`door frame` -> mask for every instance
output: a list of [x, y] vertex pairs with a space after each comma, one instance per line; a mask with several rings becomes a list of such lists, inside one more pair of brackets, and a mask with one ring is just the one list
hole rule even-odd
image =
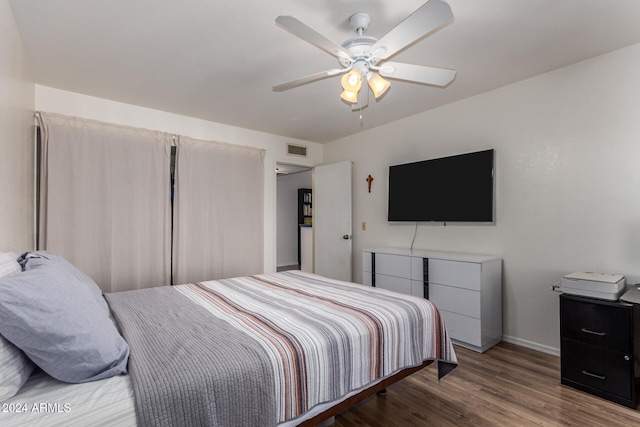
[[[265, 273], [273, 273], [277, 271], [277, 198], [277, 173], [276, 168], [280, 165], [284, 165], [307, 168], [312, 171], [316, 165], [308, 162], [304, 162], [302, 159], [298, 162], [293, 159], [288, 159], [284, 160], [275, 158], [270, 162], [265, 162], [265, 167], [267, 167], [267, 163], [271, 165], [267, 175], [269, 179], [265, 180], [265, 194], [272, 194], [273, 197], [264, 200], [271, 205], [265, 207], [265, 213], [269, 211], [270, 215], [265, 215], [265, 252], [264, 269]], [[272, 230], [271, 234], [266, 230]]]

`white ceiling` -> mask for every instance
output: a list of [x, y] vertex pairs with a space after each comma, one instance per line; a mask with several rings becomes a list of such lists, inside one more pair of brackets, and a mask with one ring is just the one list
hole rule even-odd
[[379, 38], [423, 4], [425, 0], [321, 0], [317, 1], [283, 0], [134, 0], [9, 0], [37, 83], [47, 86], [308, 141], [324, 143], [601, 54], [640, 42], [640, 0], [448, 0], [456, 20], [452, 24], [394, 56], [393, 61], [457, 69], [457, 77], [446, 89], [394, 80], [388, 93], [376, 103], [371, 97], [370, 106], [362, 111], [363, 118], [340, 99], [340, 77], [332, 77], [283, 92], [272, 92], [272, 86], [306, 75], [338, 67], [338, 60], [274, 24], [277, 15], [292, 15], [339, 44], [354, 35], [347, 21], [354, 12], [367, 11], [373, 18], [366, 35]]

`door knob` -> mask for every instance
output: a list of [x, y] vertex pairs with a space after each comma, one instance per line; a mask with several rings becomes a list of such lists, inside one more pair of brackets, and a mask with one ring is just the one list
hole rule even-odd
[[343, 234], [343, 238], [344, 240], [348, 240], [352, 237], [350, 235], [346, 234], [344, 236]]

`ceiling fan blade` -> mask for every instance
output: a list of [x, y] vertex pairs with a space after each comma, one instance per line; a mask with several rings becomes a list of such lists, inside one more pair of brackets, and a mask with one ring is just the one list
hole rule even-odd
[[456, 77], [456, 70], [401, 63], [393, 62], [385, 62], [380, 68], [379, 73], [384, 77], [421, 83], [438, 86], [446, 86]]
[[309, 83], [349, 71], [349, 67], [344, 69], [334, 69], [320, 72], [309, 75], [287, 82], [275, 86], [271, 89], [276, 92], [280, 92], [284, 91]]
[[379, 48], [384, 47], [386, 51], [382, 54], [378, 55], [378, 58], [385, 59], [395, 54], [409, 45], [449, 24], [453, 21], [453, 15], [450, 7], [446, 2], [439, 0], [429, 0], [375, 43], [371, 49], [372, 52]]
[[336, 57], [342, 57], [351, 58], [351, 53], [341, 46], [295, 18], [291, 16], [278, 16], [276, 19], [276, 23], [293, 34]]
[[369, 103], [369, 87], [364, 80], [358, 95], [357, 102], [354, 104], [352, 104], [352, 111], [357, 111], [363, 109], [367, 107]]

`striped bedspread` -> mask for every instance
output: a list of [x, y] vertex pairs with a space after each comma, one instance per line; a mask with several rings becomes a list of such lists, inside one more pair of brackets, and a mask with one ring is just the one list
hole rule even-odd
[[427, 300], [366, 286], [343, 282], [300, 271], [288, 271], [279, 273], [179, 285], [174, 288], [204, 308], [217, 318], [222, 319], [255, 339], [267, 354], [275, 374], [274, 394], [276, 398], [278, 423], [294, 419], [319, 404], [337, 399], [350, 391], [362, 388], [375, 381], [405, 368], [417, 366], [426, 360], [437, 360], [439, 379], [457, 366], [455, 353], [437, 309]]

